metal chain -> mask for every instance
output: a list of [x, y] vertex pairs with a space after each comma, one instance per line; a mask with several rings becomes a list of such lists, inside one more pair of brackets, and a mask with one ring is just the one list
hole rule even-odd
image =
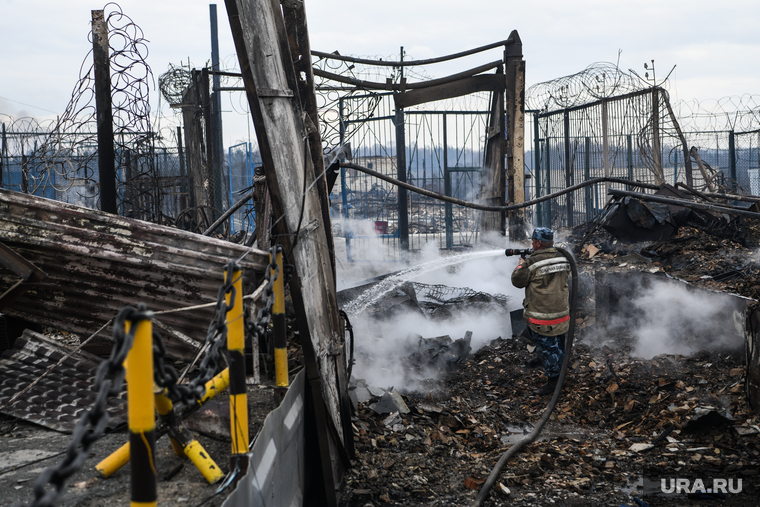
[[[275, 300], [275, 295], [273, 289], [275, 281], [280, 274], [279, 267], [276, 262], [276, 256], [278, 252], [282, 252], [282, 245], [275, 245], [270, 250], [271, 261], [265, 271], [264, 278], [268, 282], [262, 293], [262, 298], [264, 301], [264, 305], [258, 312], [255, 321], [250, 321], [246, 323], [248, 329], [256, 338], [266, 337], [267, 328], [271, 320], [272, 310]], [[274, 271], [274, 276], [270, 276], [270, 271]], [[282, 269], [287, 273], [287, 268]]]
[[[231, 275], [226, 277], [218, 292], [214, 316], [209, 326], [205, 341], [207, 352], [199, 366], [199, 374], [187, 385], [181, 385], [177, 383], [179, 376], [176, 370], [171, 366], [166, 364], [164, 359], [166, 354], [163, 342], [159, 335], [154, 335], [154, 381], [159, 387], [166, 388], [172, 401], [182, 403], [187, 407], [193, 407], [205, 394], [205, 384], [222, 369], [221, 359], [227, 343], [227, 313], [238, 303], [238, 299], [231, 274], [239, 268], [234, 260], [227, 265], [227, 272]], [[230, 293], [230, 305], [228, 306], [224, 297]]]
[[[67, 479], [77, 472], [87, 457], [91, 446], [95, 442], [104, 434], [108, 420], [108, 415], [105, 409], [109, 397], [118, 395], [121, 391], [125, 373], [123, 363], [133, 343], [138, 321], [151, 319], [152, 315], [142, 303], [137, 309], [129, 306], [122, 309], [115, 320], [113, 329], [114, 345], [109, 359], [100, 364], [97, 370], [93, 388], [98, 393], [91, 409], [81, 417], [74, 429], [72, 439], [67, 448], [65, 458], [55, 466], [47, 468], [38, 477], [33, 487], [35, 498], [29, 505], [33, 507], [51, 507], [55, 505]], [[132, 322], [129, 333], [125, 333], [125, 323], [128, 320]]]
[[[77, 472], [87, 457], [91, 445], [103, 435], [108, 421], [108, 415], [105, 409], [109, 397], [118, 395], [121, 391], [125, 375], [123, 364], [133, 343], [138, 321], [152, 319], [152, 312], [148, 311], [144, 304], [140, 304], [137, 310], [129, 306], [122, 309], [114, 321], [113, 334], [115, 344], [110, 357], [98, 367], [93, 388], [99, 392], [92, 407], [77, 423], [64, 460], [54, 467], [48, 468], [39, 476], [34, 485], [35, 500], [28, 507], [54, 507], [66, 480]], [[173, 367], [165, 363], [165, 347], [161, 338], [155, 334], [153, 340], [154, 362], [154, 381], [159, 387], [166, 388], [172, 401], [184, 403], [187, 407], [192, 406], [205, 395], [205, 385], [221, 368], [222, 351], [226, 350], [227, 334], [227, 314], [238, 302], [232, 276], [228, 276], [218, 292], [214, 318], [209, 326], [205, 342], [209, 349], [199, 367], [200, 374], [186, 386], [177, 384], [178, 374]], [[256, 322], [247, 322], [248, 330], [259, 336], [266, 333], [275, 299], [273, 285], [280, 273], [275, 254], [282, 251], [282, 247], [278, 245], [271, 249], [272, 259], [264, 274], [268, 282], [263, 292], [265, 306], [258, 312]], [[234, 260], [227, 265], [227, 273], [234, 273], [238, 266]], [[283, 270], [289, 280], [293, 266], [287, 265]], [[124, 330], [126, 321], [132, 322], [129, 333]], [[226, 294], [230, 294], [230, 306], [226, 302]], [[274, 276], [270, 276], [270, 270], [274, 270]]]

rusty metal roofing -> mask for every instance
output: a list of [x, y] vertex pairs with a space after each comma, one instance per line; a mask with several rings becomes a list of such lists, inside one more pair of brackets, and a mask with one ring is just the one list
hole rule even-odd
[[[0, 190], [0, 241], [47, 274], [43, 280], [23, 284], [29, 289], [2, 309], [5, 314], [82, 335], [89, 336], [114, 317], [123, 306], [144, 303], [153, 311], [169, 310], [216, 301], [226, 264], [249, 252], [240, 264], [244, 277], [244, 291], [260, 279], [268, 260], [267, 253], [229, 242], [169, 227], [123, 217], [22, 193]], [[157, 316], [161, 323], [199, 342], [203, 342], [214, 308], [203, 308]], [[18, 276], [0, 266], [0, 295], [19, 281]]]

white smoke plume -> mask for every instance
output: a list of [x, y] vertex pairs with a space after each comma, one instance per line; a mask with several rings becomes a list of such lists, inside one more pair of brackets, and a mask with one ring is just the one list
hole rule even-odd
[[743, 305], [739, 298], [711, 291], [690, 289], [685, 283], [655, 280], [648, 288], [641, 287], [632, 303], [633, 314], [611, 321], [611, 327], [628, 330], [636, 341], [631, 355], [648, 359], [660, 354], [671, 354], [690, 355], [701, 350], [713, 351], [718, 350], [737, 351], [744, 347], [744, 328]]
[[[517, 263], [518, 257], [505, 257], [503, 247], [524, 247], [524, 245], [508, 245], [502, 237], [503, 248], [484, 247], [485, 251], [475, 249], [464, 252], [442, 252], [435, 242], [431, 242], [409, 262], [410, 267], [388, 278], [355, 300], [344, 306], [354, 327], [357, 361], [353, 371], [356, 376], [366, 379], [369, 384], [382, 387], [395, 386], [400, 389], [413, 390], [417, 387], [416, 381], [433, 377], [438, 373], [429, 369], [410, 371], [408, 363], [403, 360], [417, 349], [417, 335], [427, 338], [449, 335], [453, 341], [464, 337], [467, 331], [472, 331], [472, 352], [494, 339], [511, 337], [509, 311], [505, 310], [477, 314], [473, 312], [458, 315], [445, 321], [432, 320], [414, 311], [394, 313], [390, 320], [374, 319], [365, 311], [369, 305], [391, 293], [404, 282], [411, 281], [431, 285], [467, 288], [486, 293], [506, 295], [510, 301], [509, 310], [520, 308], [524, 292], [512, 286], [510, 276]], [[404, 265], [394, 264], [396, 271]]]

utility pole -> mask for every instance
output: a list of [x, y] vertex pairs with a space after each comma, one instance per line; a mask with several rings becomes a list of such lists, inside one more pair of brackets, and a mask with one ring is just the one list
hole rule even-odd
[[[395, 115], [396, 148], [397, 170], [397, 177], [399, 181], [406, 182], [406, 162], [404, 112], [403, 108], [397, 107]], [[408, 225], [408, 197], [407, 190], [400, 187], [397, 188], [398, 197], [397, 201], [398, 211], [398, 228], [399, 246], [401, 250], [409, 250]], [[399, 82], [400, 88], [399, 93], [404, 93], [406, 81], [403, 71], [403, 62], [404, 50], [402, 45], [400, 52], [400, 78]]]
[[219, 58], [218, 26], [217, 19], [217, 4], [210, 4], [210, 17], [212, 60], [212, 71], [214, 71], [212, 80], [211, 113], [213, 117], [213, 131], [212, 135], [213, 145], [209, 146], [209, 150], [213, 150], [214, 154], [212, 158], [213, 164], [212, 168], [213, 172], [214, 192], [213, 199], [215, 208], [220, 211], [224, 209], [223, 177], [224, 155], [222, 129], [220, 86], [220, 75], [216, 72], [220, 71]]
[[96, 111], [97, 125], [98, 159], [100, 194], [100, 210], [115, 214], [117, 213], [117, 204], [114, 143], [109, 53], [108, 29], [103, 10], [92, 10], [92, 28]]

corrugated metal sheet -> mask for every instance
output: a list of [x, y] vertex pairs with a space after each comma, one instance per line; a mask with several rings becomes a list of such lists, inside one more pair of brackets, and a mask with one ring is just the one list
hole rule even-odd
[[[63, 432], [71, 432], [83, 414], [90, 409], [96, 398], [97, 392], [92, 389], [100, 359], [81, 351], [69, 357], [60, 365], [14, 402], [5, 408], [7, 402], [70, 352], [68, 348], [42, 335], [26, 330], [21, 338], [16, 340], [14, 348], [6, 351], [0, 357], [0, 405], [3, 413]], [[109, 415], [108, 429], [127, 420], [126, 393], [124, 389], [118, 396], [109, 399], [105, 408]]]
[[[25, 284], [30, 289], [4, 309], [3, 313], [85, 336], [92, 334], [127, 305], [145, 303], [150, 310], [159, 311], [215, 302], [225, 266], [230, 260], [239, 259], [246, 251], [250, 252], [240, 264], [244, 275], [244, 292], [259, 280], [269, 259], [267, 253], [225, 241], [143, 221], [122, 217], [26, 194], [0, 190], [0, 241], [46, 273], [47, 277], [42, 282]], [[157, 316], [162, 323], [200, 342], [204, 341], [213, 308]], [[0, 266], [0, 295], [17, 282], [19, 278]]]

